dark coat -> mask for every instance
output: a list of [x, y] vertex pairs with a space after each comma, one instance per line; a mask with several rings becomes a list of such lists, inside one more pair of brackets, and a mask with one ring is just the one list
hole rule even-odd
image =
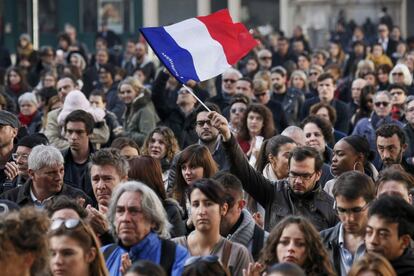
[[327, 229], [324, 230], [320, 232], [321, 238], [325, 248], [327, 249], [331, 261], [335, 270], [338, 275], [341, 275], [341, 265], [340, 246], [338, 242], [341, 223], [338, 223], [337, 225], [331, 228]]
[[396, 272], [398, 276], [410, 276], [414, 275], [414, 250], [411, 248], [407, 248], [402, 256], [390, 262]]
[[316, 184], [315, 188], [306, 194], [301, 196], [295, 195], [290, 188], [287, 180], [283, 180], [273, 183], [249, 165], [249, 164], [233, 135], [230, 140], [222, 143], [228, 159], [230, 163], [230, 171], [241, 180], [244, 190], [266, 209], [265, 225], [265, 230], [269, 231], [279, 222], [285, 217], [289, 215], [302, 215], [308, 218], [314, 225], [320, 231], [334, 226], [339, 221], [333, 209], [333, 198], [321, 189], [320, 185]]
[[[17, 187], [4, 193], [0, 195], [0, 199], [6, 199], [17, 203], [21, 207], [34, 205], [30, 193], [30, 188], [32, 185], [32, 180], [29, 178], [23, 186]], [[56, 196], [63, 195], [67, 196], [67, 197], [75, 199], [80, 198], [85, 198], [85, 206], [88, 204], [92, 204], [92, 200], [82, 191], [71, 186], [63, 183], [62, 188], [59, 192], [55, 194], [55, 197], [51, 200], [53, 201]]]
[[[343, 102], [339, 100], [333, 99], [330, 104], [331, 106], [335, 108], [337, 115], [337, 119], [334, 128], [339, 131], [346, 133], [348, 133], [349, 123], [349, 113], [348, 106]], [[320, 101], [319, 97], [315, 97], [305, 101], [305, 102], [302, 109], [302, 117], [301, 115], [302, 120], [309, 115], [309, 113], [311, 106], [315, 104], [320, 102]]]
[[163, 205], [167, 215], [168, 221], [171, 223], [172, 227], [170, 231], [171, 237], [171, 238], [178, 237], [186, 235], [186, 226], [183, 220], [182, 213], [182, 212], [177, 202], [172, 199], [167, 199], [163, 201]]

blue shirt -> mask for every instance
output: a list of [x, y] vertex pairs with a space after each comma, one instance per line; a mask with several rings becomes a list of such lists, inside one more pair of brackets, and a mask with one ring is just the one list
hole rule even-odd
[[340, 248], [341, 273], [342, 276], [346, 276], [347, 275], [355, 260], [356, 260], [364, 254], [366, 250], [365, 244], [361, 243], [358, 247], [354, 256], [346, 247], [345, 249], [344, 233], [343, 224], [341, 224], [339, 234], [338, 241]]
[[[132, 263], [139, 260], [147, 260], [155, 263], [160, 265], [161, 253], [161, 240], [156, 233], [150, 232], [146, 237], [137, 244], [133, 246], [127, 252], [127, 249], [118, 245], [113, 251], [106, 261], [106, 265], [108, 269], [111, 276], [122, 276], [120, 271], [121, 263], [121, 257], [124, 253], [128, 253]], [[188, 251], [183, 247], [177, 244], [175, 255], [175, 260], [173, 264], [172, 271], [171, 275], [176, 276], [174, 275], [181, 276], [184, 266], [184, 264], [189, 255]], [[104, 252], [107, 247], [112, 245], [107, 245], [103, 247], [102, 246], [101, 251]]]

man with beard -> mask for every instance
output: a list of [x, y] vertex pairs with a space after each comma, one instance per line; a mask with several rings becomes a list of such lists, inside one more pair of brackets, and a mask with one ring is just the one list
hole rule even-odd
[[412, 237], [414, 233], [414, 207], [403, 199], [397, 196], [384, 195], [373, 202], [368, 211], [368, 219], [365, 236], [365, 240], [367, 251], [377, 253], [383, 255], [390, 263], [393, 267], [397, 275], [402, 276], [414, 275], [414, 252], [410, 245]]
[[319, 231], [335, 226], [338, 221], [338, 219], [333, 209], [333, 199], [325, 192], [321, 188], [319, 181], [322, 171], [323, 160], [320, 155], [314, 148], [308, 147], [297, 147], [290, 153], [288, 162], [289, 166], [288, 178], [279, 181], [273, 182], [267, 179], [259, 172], [250, 166], [234, 135], [230, 131], [227, 120], [221, 115], [216, 112], [206, 113], [206, 115], [212, 127], [216, 128], [221, 135], [221, 143], [223, 147], [230, 165], [230, 172], [240, 179], [244, 190], [254, 199], [264, 207], [266, 212], [265, 221], [265, 230], [270, 230], [285, 217], [289, 215], [301, 215], [307, 217]]
[[145, 76], [145, 80], [149, 83], [154, 79], [155, 75], [155, 66], [154, 64], [149, 57], [147, 53], [147, 47], [144, 43], [140, 42], [136, 44], [135, 58], [136, 56], [136, 66], [135, 70], [138, 68], [142, 69], [143, 72]]
[[71, 198], [77, 199], [81, 203], [91, 204], [92, 202], [90, 198], [82, 191], [64, 183], [63, 179], [64, 173], [64, 160], [62, 155], [58, 149], [52, 146], [39, 145], [33, 148], [28, 158], [28, 173], [30, 178], [26, 181], [24, 185], [10, 190], [4, 193], [0, 197], [2, 199], [6, 199], [14, 202], [21, 206], [34, 206], [38, 208], [42, 208], [56, 197], [60, 195], [65, 195]]
[[18, 172], [18, 168], [15, 162], [13, 162], [12, 155], [15, 148], [14, 140], [17, 135], [20, 124], [18, 118], [13, 114], [7, 111], [0, 110], [0, 115], [0, 193], [3, 192], [3, 186], [11, 185], [12, 180], [14, 179]]
[[330, 255], [331, 260], [338, 275], [346, 276], [354, 262], [365, 253], [365, 243], [364, 245], [365, 230], [367, 221], [368, 205], [375, 197], [375, 185], [371, 178], [364, 174], [357, 171], [344, 172], [337, 180], [333, 189], [333, 194], [336, 202], [335, 209], [341, 222], [335, 226], [321, 232], [321, 237], [324, 244]]
[[414, 167], [406, 162], [406, 159], [402, 158], [405, 150], [407, 149], [406, 138], [405, 134], [402, 128], [395, 124], [385, 124], [376, 130], [376, 142], [377, 150], [381, 159], [382, 163], [381, 169], [387, 168], [394, 164], [400, 164], [408, 173], [414, 174]]
[[286, 115], [286, 118], [290, 126], [291, 125], [297, 125], [299, 122], [299, 117], [300, 111], [304, 101], [304, 95], [299, 91], [293, 88], [289, 88], [286, 86], [287, 80], [287, 72], [283, 67], [279, 66], [271, 69], [271, 83], [272, 85], [271, 100], [278, 102], [283, 106], [283, 110]]

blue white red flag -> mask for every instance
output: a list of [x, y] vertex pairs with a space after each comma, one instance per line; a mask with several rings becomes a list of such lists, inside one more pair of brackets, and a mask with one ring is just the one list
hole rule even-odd
[[201, 16], [189, 19], [183, 21], [169, 26], [141, 28], [141, 32], [162, 63], [167, 67], [171, 74], [175, 76], [178, 81], [184, 84], [189, 80], [202, 81], [212, 78], [222, 73], [228, 68], [248, 53], [248, 52], [258, 44], [243, 24], [233, 22], [228, 10], [222, 10], [207, 16]]

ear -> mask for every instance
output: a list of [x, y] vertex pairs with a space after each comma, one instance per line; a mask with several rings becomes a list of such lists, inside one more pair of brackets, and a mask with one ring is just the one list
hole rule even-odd
[[238, 204], [238, 207], [241, 211], [246, 205], [246, 201], [244, 199], [240, 199], [242, 200], [239, 200], [237, 204]]
[[400, 238], [401, 245], [401, 249], [404, 250], [408, 247], [410, 246], [410, 244], [411, 240], [410, 235], [406, 234], [404, 236], [403, 234]]
[[413, 202], [413, 199], [412, 194], [409, 193], [408, 198], [410, 204], [414, 203]]
[[24, 256], [24, 265], [29, 268], [32, 267], [33, 264], [35, 260], [35, 258], [33, 254], [34, 253], [25, 253]]
[[18, 128], [13, 128], [12, 126], [12, 130], [13, 138], [15, 138], [17, 136], [18, 132]]
[[322, 173], [322, 169], [319, 171], [315, 172], [316, 177], [315, 179], [317, 182], [320, 178]]
[[408, 146], [408, 144], [406, 143], [402, 145], [402, 152], [405, 152]]
[[33, 179], [35, 178], [35, 172], [31, 169], [29, 169], [28, 172], [30, 178]]
[[228, 209], [228, 205], [229, 204], [225, 203], [220, 207], [221, 211], [220, 209], [221, 213], [221, 215], [224, 216], [227, 214]]
[[275, 157], [271, 154], [268, 154], [268, 159], [269, 163], [272, 163], [274, 158]]
[[85, 258], [86, 256], [86, 261], [89, 263], [94, 262], [92, 261], [96, 258], [97, 252], [97, 251], [95, 247], [92, 247], [86, 255]]

